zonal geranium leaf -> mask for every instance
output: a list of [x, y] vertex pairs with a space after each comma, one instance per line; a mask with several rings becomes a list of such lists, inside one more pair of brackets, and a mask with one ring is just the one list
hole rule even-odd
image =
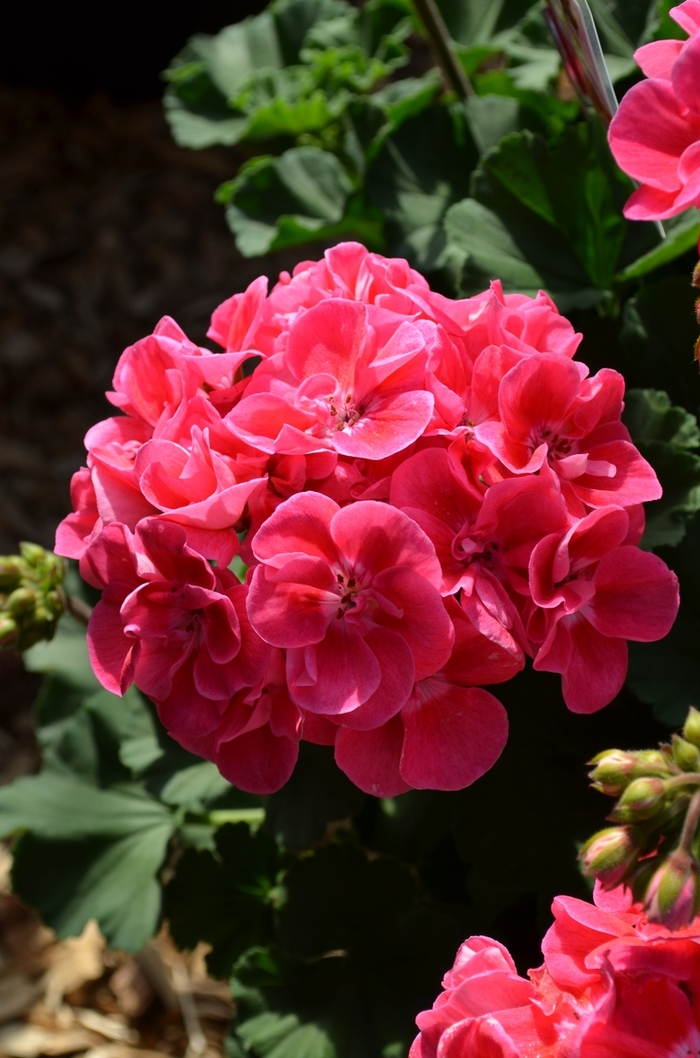
[[274, 841], [262, 830], [253, 835], [247, 825], [240, 823], [222, 827], [216, 835], [214, 852], [188, 849], [178, 863], [176, 873], [164, 891], [164, 914], [169, 921], [172, 937], [181, 947], [194, 948], [202, 939], [213, 946], [207, 960], [211, 972], [224, 977], [229, 973], [234, 962], [248, 947], [268, 943], [272, 935], [272, 895], [281, 861]]
[[139, 951], [157, 929], [160, 909], [160, 886], [157, 879], [172, 832], [172, 825], [167, 819], [113, 841], [98, 837], [75, 841], [60, 841], [28, 834], [22, 837], [15, 848], [12, 875], [13, 887], [18, 896], [37, 911], [43, 921], [61, 937], [80, 935], [89, 920], [94, 918], [110, 947], [135, 952]]

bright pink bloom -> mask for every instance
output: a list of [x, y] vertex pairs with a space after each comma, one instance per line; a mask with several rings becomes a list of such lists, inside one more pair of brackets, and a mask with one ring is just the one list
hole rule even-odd
[[561, 673], [564, 699], [573, 712], [593, 712], [609, 703], [622, 687], [627, 671], [627, 639], [650, 643], [668, 634], [679, 609], [677, 578], [659, 557], [627, 544], [630, 522], [624, 508], [611, 506], [591, 513], [563, 535], [546, 535], [533, 549], [530, 561], [530, 585], [534, 606], [526, 631], [534, 647], [536, 669]]
[[628, 432], [620, 421], [625, 381], [616, 371], [604, 369], [591, 379], [586, 379], [587, 369], [582, 365], [553, 354], [542, 354], [521, 361], [504, 375], [498, 391], [499, 421], [488, 421], [475, 426], [474, 434], [513, 474], [533, 474], [547, 461], [560, 478], [567, 483], [581, 502], [593, 507], [615, 503], [623, 506], [658, 499], [662, 493], [655, 473], [630, 441]]
[[279, 506], [255, 536], [252, 549], [258, 562], [251, 581], [248, 609], [254, 628], [269, 644], [287, 649], [287, 675], [292, 701], [309, 712], [343, 716], [345, 722], [377, 727], [399, 711], [411, 692], [414, 681], [435, 673], [449, 657], [455, 633], [437, 589], [442, 577], [433, 546], [419, 527], [402, 513], [384, 504], [368, 501], [341, 508], [329, 498], [309, 491], [289, 499]]
[[[511, 652], [490, 641], [476, 629], [453, 599], [447, 599], [446, 607], [454, 626], [455, 635], [452, 655], [440, 671], [416, 683], [411, 695], [399, 714], [380, 727], [364, 730], [341, 726], [334, 740], [336, 762], [358, 787], [376, 796], [394, 796], [408, 789], [460, 789], [470, 784], [491, 768], [500, 755], [507, 739], [508, 722], [505, 711], [495, 697], [475, 685], [506, 681], [524, 666], [524, 657], [516, 648]], [[334, 718], [342, 725], [345, 717]]]
[[395, 473], [392, 482], [391, 500], [415, 521], [433, 541], [443, 572], [441, 590], [445, 595], [461, 590], [461, 604], [475, 625], [485, 636], [511, 651], [525, 641], [516, 599], [529, 595], [527, 568], [531, 552], [545, 534], [561, 532], [569, 526], [568, 515], [555, 479], [546, 473], [502, 481], [488, 489], [483, 497], [470, 486], [462, 467], [443, 450], [431, 449], [411, 457]]
[[279, 790], [291, 776], [298, 757], [298, 745], [302, 732], [302, 714], [289, 697], [282, 651], [272, 649], [266, 672], [256, 686], [238, 691], [224, 709], [215, 728], [203, 735], [185, 736], [180, 732], [171, 732], [186, 749], [215, 763], [222, 775], [238, 788], [250, 793], [267, 794]]
[[105, 688], [120, 695], [133, 682], [158, 705], [161, 718], [174, 738], [202, 737], [214, 730], [234, 693], [257, 684], [264, 671], [270, 650], [250, 627], [245, 606], [248, 589], [226, 570], [215, 571], [201, 556], [187, 546], [184, 528], [156, 518], [141, 522], [134, 538], [126, 527], [116, 522], [106, 527], [85, 555], [84, 574], [91, 584], [104, 590], [102, 598], [93, 610], [88, 629], [88, 646], [93, 669]]
[[700, 205], [700, 22], [696, 0], [688, 0], [671, 11], [672, 17], [692, 35], [687, 42], [664, 40], [645, 45], [635, 53], [635, 58], [648, 79], [633, 86], [623, 98], [609, 129], [609, 140], [612, 151], [620, 167], [641, 185], [631, 196], [624, 209], [625, 216], [637, 220], [663, 219], [674, 216], [693, 205]]
[[416, 1018], [420, 1032], [411, 1049], [409, 1058], [679, 1058], [700, 1053], [700, 918], [678, 933], [649, 924], [622, 891], [605, 894], [596, 891], [597, 907], [575, 898], [557, 897], [552, 908], [556, 921], [543, 940], [544, 965], [529, 972], [529, 981], [519, 977], [507, 950], [487, 937], [472, 937], [462, 945], [433, 1007]]
[[435, 401], [425, 389], [425, 336], [419, 327], [403, 322], [384, 333], [363, 304], [342, 299], [328, 299], [299, 317], [290, 331], [284, 361], [290, 380], [285, 392], [253, 393], [245, 397], [227, 417], [232, 429], [246, 442], [270, 453], [301, 454], [329, 447], [346, 456], [382, 459], [407, 447], [421, 435], [431, 420]]

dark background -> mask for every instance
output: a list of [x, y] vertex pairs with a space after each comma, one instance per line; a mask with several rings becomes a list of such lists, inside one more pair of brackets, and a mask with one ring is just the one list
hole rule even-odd
[[[234, 175], [241, 159], [234, 150], [216, 148], [197, 152], [180, 149], [173, 142], [162, 115], [160, 73], [194, 32], [212, 32], [264, 8], [266, 0], [209, 0], [170, 4], [121, 0], [117, 4], [33, 3], [6, 3], [0, 17], [0, 554], [14, 553], [20, 540], [32, 540], [52, 548], [56, 525], [70, 509], [70, 478], [86, 458], [82, 439], [91, 425], [115, 411], [104, 398], [121, 350], [152, 330], [161, 315], [173, 315], [193, 340], [205, 345], [209, 316], [216, 305], [264, 272], [274, 280], [279, 271], [312, 254], [309, 250], [248, 261], [240, 257], [213, 194], [220, 183]], [[23, 672], [20, 660], [7, 650], [0, 657], [0, 784], [38, 766], [30, 710], [39, 678]]]
[[74, 102], [83, 101], [96, 91], [106, 91], [115, 102], [132, 102], [159, 97], [163, 88], [160, 73], [191, 36], [198, 32], [215, 33], [226, 25], [263, 10], [267, 0], [203, 0], [168, 3], [154, 3], [147, 0], [120, 0], [116, 3], [99, 5], [70, 3], [32, 4], [20, 1], [8, 4], [0, 19], [0, 79], [17, 87], [51, 90]]

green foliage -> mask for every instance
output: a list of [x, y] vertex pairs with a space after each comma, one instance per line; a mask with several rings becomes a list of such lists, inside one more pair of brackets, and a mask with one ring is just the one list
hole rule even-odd
[[700, 445], [700, 434], [696, 417], [680, 407], [672, 406], [668, 393], [652, 390], [631, 390], [627, 392], [624, 420], [637, 447], [654, 468], [663, 488], [663, 498], [646, 505], [646, 525], [642, 546], [652, 550], [663, 545], [676, 545], [684, 536], [688, 520], [700, 509], [700, 455], [694, 452]]
[[188, 849], [178, 864], [175, 876], [166, 888], [164, 908], [173, 938], [179, 946], [193, 948], [203, 939], [213, 946], [207, 960], [211, 973], [226, 977], [234, 962], [249, 948], [272, 940], [272, 905], [275, 881], [282, 864], [275, 842], [260, 829], [254, 836], [245, 823], [223, 826], [216, 834], [214, 851]]
[[326, 239], [356, 237], [372, 245], [380, 239], [380, 225], [376, 218], [366, 216], [356, 202], [350, 203], [353, 186], [347, 174], [336, 157], [315, 147], [308, 146], [290, 149], [279, 158], [262, 157], [248, 163], [234, 180], [219, 189], [218, 200], [227, 205], [226, 215], [229, 225], [236, 235], [238, 248], [246, 256], [253, 256], [305, 242], [313, 237]]
[[368, 858], [361, 850], [349, 844], [331, 844], [292, 862], [284, 877], [284, 900], [275, 917], [275, 943], [247, 953], [235, 966], [232, 987], [239, 1011], [231, 1054], [274, 1055], [278, 1058], [297, 1058], [301, 1054], [334, 1058], [376, 1058], [405, 1055], [415, 1033], [414, 1012], [432, 1003], [431, 994], [461, 939], [454, 921], [420, 901], [412, 872], [389, 856]]
[[36, 706], [37, 734], [43, 757], [43, 770], [0, 790], [0, 835], [20, 835], [14, 850], [13, 885], [19, 896], [32, 906], [61, 937], [80, 933], [90, 918], [95, 918], [110, 945], [136, 952], [158, 928], [161, 914], [160, 874], [172, 842], [187, 843], [199, 815], [198, 843], [212, 842], [214, 827], [206, 820], [209, 807], [247, 807], [254, 799], [233, 792], [214, 767], [185, 752], [168, 737], [149, 703], [133, 687], [120, 699], [101, 688], [90, 668], [83, 625], [64, 616], [52, 642], [39, 644], [26, 653], [25, 662], [32, 671], [47, 673]]

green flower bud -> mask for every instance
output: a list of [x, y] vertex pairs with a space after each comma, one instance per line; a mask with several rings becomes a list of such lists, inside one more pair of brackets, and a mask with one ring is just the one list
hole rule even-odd
[[683, 736], [685, 740], [700, 748], [700, 712], [691, 705], [683, 729]]
[[593, 781], [593, 785], [602, 792], [611, 796], [619, 796], [632, 780], [645, 777], [649, 775], [670, 776], [668, 762], [661, 751], [655, 750], [630, 751], [609, 750], [599, 754], [589, 763], [597, 765], [588, 775]]
[[700, 767], [700, 749], [689, 741], [674, 734], [672, 741], [674, 759], [680, 768], [685, 772], [698, 771]]
[[700, 867], [694, 857], [682, 849], [678, 849], [671, 854], [662, 865], [658, 867], [649, 884], [645, 898], [645, 909], [651, 921], [661, 924], [672, 930], [688, 925], [697, 914], [700, 903]]
[[665, 785], [662, 779], [655, 777], [643, 777], [635, 780], [627, 786], [619, 800], [610, 818], [617, 822], [630, 823], [649, 819], [662, 807], [665, 796]]
[[693, 272], [691, 283], [692, 287], [700, 288], [700, 260], [695, 266]]
[[4, 615], [0, 615], [0, 647], [9, 646], [16, 637], [18, 630], [17, 624], [11, 617]]
[[616, 750], [609, 750], [598, 754], [590, 763], [597, 765], [589, 774], [589, 777], [600, 791], [611, 796], [618, 796], [626, 787], [632, 779], [636, 761], [633, 753]]
[[584, 872], [598, 879], [604, 889], [611, 889], [617, 886], [636, 862], [640, 849], [630, 829], [626, 827], [611, 827], [598, 832], [583, 846], [579, 855]]
[[34, 567], [39, 567], [45, 559], [48, 553], [46, 550], [39, 545], [28, 542], [21, 542], [19, 546], [21, 555], [27, 564]]
[[14, 590], [6, 599], [3, 608], [5, 611], [11, 613], [13, 617], [17, 618], [29, 613], [34, 609], [37, 599], [35, 592], [28, 588], [22, 587]]

